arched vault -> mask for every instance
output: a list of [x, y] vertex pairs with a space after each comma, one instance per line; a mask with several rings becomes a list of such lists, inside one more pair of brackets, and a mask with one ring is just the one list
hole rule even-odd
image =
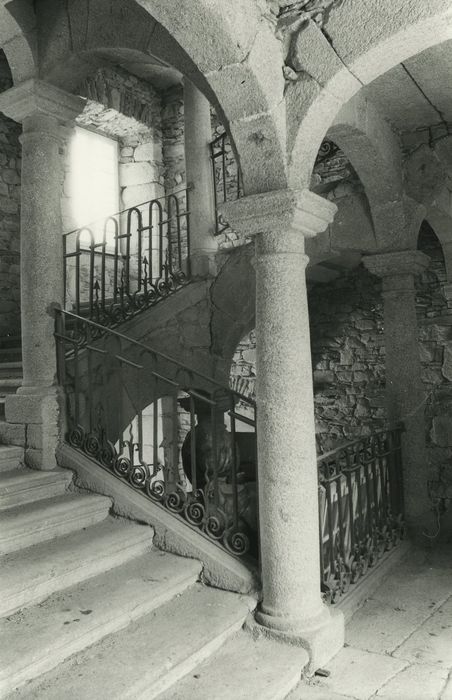
[[22, 0], [0, 0], [0, 48], [5, 52], [9, 65], [14, 83], [17, 84], [35, 76], [37, 71], [37, 52], [36, 29], [36, 20], [32, 4]]
[[113, 60], [116, 51], [123, 56], [127, 53], [139, 62], [153, 58], [171, 65], [194, 82], [218, 110], [235, 144], [242, 170], [245, 192], [249, 194], [283, 188], [287, 185], [285, 152], [285, 114], [282, 46], [255, 3], [238, 0], [183, 0], [125, 0], [119, 3], [114, 0], [80, 0], [64, 3], [59, 0], [42, 0], [39, 21], [44, 30], [40, 32], [39, 45], [41, 60], [39, 77], [67, 90], [73, 90], [80, 80], [103, 60]]
[[292, 187], [299, 188], [308, 186], [315, 159], [321, 142], [342, 106], [363, 87], [398, 64], [431, 47], [452, 38], [452, 7], [449, 0], [392, 0], [389, 8], [379, 0], [348, 0], [333, 7], [324, 25], [324, 33], [312, 23], [300, 32], [295, 42], [299, 79], [289, 85], [286, 92], [287, 108], [287, 130], [289, 161], [289, 181]]

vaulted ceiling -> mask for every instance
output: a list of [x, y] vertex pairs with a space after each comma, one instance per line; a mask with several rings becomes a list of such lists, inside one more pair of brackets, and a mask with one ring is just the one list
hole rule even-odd
[[405, 132], [443, 123], [452, 123], [452, 40], [435, 46], [415, 56], [384, 74], [364, 89], [368, 97], [391, 122], [398, 131]]

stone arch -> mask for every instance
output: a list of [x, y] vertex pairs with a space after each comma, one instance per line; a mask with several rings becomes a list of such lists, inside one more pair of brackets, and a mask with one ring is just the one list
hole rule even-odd
[[395, 211], [400, 209], [403, 193], [402, 161], [399, 141], [387, 122], [381, 118], [373, 106], [359, 93], [341, 109], [327, 133], [327, 137], [333, 141], [347, 156], [360, 179], [366, 194], [374, 227], [377, 246], [384, 248], [391, 245], [391, 230], [388, 230], [388, 224]]
[[442, 247], [445, 263], [448, 282], [452, 283], [452, 217], [437, 206], [431, 206], [425, 218], [428, 224], [434, 232]]
[[315, 47], [321, 47], [322, 64], [318, 71], [318, 77], [313, 77], [307, 72], [302, 72], [298, 81], [289, 86], [287, 93], [288, 117], [289, 181], [292, 187], [300, 188], [308, 186], [311, 173], [320, 144], [340, 109], [364, 86], [403, 61], [433, 46], [452, 38], [452, 9], [448, 0], [433, 0], [427, 4], [422, 0], [395, 0], [391, 5], [391, 17], [389, 22], [387, 8], [377, 0], [364, 3], [359, 0], [350, 0], [333, 8], [324, 26], [331, 46], [327, 47], [325, 37], [308, 31], [304, 40], [302, 31], [299, 38], [300, 50], [315, 52]]
[[35, 76], [37, 72], [37, 53], [36, 30], [36, 21], [32, 5], [27, 3], [20, 3], [16, 0], [7, 4], [0, 3], [0, 47], [6, 55], [10, 68], [14, 85]]
[[284, 139], [282, 53], [281, 45], [255, 4], [234, 0], [226, 5], [219, 0], [181, 3], [173, 0], [163, 3], [152, 0], [129, 0], [120, 4], [109, 0], [84, 1], [62, 5], [55, 0], [50, 0], [44, 4], [43, 24], [47, 30], [40, 46], [41, 77], [67, 90], [74, 89], [78, 82], [102, 60], [109, 60], [113, 55], [126, 56], [139, 62], [149, 60], [151, 55], [166, 64], [170, 64], [193, 81], [217, 109], [231, 135], [240, 161], [246, 194], [282, 188], [287, 185]]

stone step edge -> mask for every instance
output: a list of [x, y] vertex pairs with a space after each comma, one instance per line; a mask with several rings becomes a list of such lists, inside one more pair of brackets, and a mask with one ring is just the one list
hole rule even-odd
[[185, 659], [177, 663], [169, 669], [167, 669], [156, 679], [146, 675], [145, 670], [139, 683], [132, 686], [129, 692], [124, 696], [124, 700], [154, 700], [164, 692], [171, 688], [221, 648], [226, 641], [234, 634], [243, 628], [245, 621], [246, 615], [242, 618], [241, 616], [233, 623], [208, 642], [197, 649]]
[[[62, 522], [66, 526], [80, 521], [80, 525], [72, 530], [65, 531], [64, 535], [73, 531], [94, 524], [91, 522], [85, 522], [96, 515], [103, 515], [102, 519], [107, 518], [108, 510], [105, 503], [99, 504], [99, 497], [84, 497], [83, 511], [81, 515], [79, 507], [69, 519], [67, 516], [67, 511], [57, 511], [50, 520], [45, 516], [46, 508], [38, 509], [26, 519], [33, 525], [33, 521], [43, 519], [43, 527], [39, 528], [40, 534], [44, 534], [55, 528], [58, 523]], [[24, 524], [19, 525], [16, 523], [10, 526], [8, 535], [0, 540], [0, 555], [10, 553], [33, 545], [27, 544], [21, 545], [20, 540], [25, 538], [24, 531]], [[11, 540], [12, 537], [18, 545], [15, 549], [12, 549], [5, 552], [1, 551], [2, 541]], [[1, 513], [9, 513], [13, 510], [23, 508], [31, 504], [25, 504], [22, 506], [14, 506], [13, 508], [2, 510]], [[4, 522], [0, 531], [5, 533]], [[42, 541], [54, 538], [44, 537]], [[34, 523], [34, 530], [36, 533], [36, 523]], [[88, 501], [95, 501], [95, 503], [88, 503]], [[40, 504], [46, 503], [43, 499]], [[54, 499], [49, 499], [50, 504]], [[104, 499], [107, 501], [112, 501], [109, 499]], [[73, 501], [69, 501], [72, 506]]]
[[66, 642], [57, 647], [43, 650], [40, 658], [34, 658], [32, 662], [20, 668], [13, 674], [7, 676], [4, 670], [0, 670], [0, 693], [10, 693], [28, 681], [36, 678], [51, 670], [71, 656], [99, 642], [107, 636], [126, 628], [132, 622], [148, 614], [162, 606], [176, 596], [181, 594], [191, 585], [195, 583], [196, 577], [192, 574], [187, 574], [173, 585], [167, 584], [166, 588], [157, 596], [152, 597], [149, 604], [148, 602], [137, 605], [126, 612], [112, 616], [102, 622], [100, 621], [96, 628], [88, 630], [77, 636], [75, 634]]
[[26, 468], [20, 469], [13, 468], [7, 471], [3, 471], [0, 475], [0, 496], [9, 494], [7, 490], [4, 494], [2, 490], [11, 487], [26, 491], [40, 485], [56, 483], [60, 482], [70, 484], [73, 477], [72, 473], [67, 470], [57, 469], [45, 471]]
[[[57, 592], [76, 585], [109, 571], [153, 549], [152, 541], [154, 532], [152, 528], [143, 526], [143, 532], [138, 537], [136, 527], [130, 526], [135, 532], [130, 532], [130, 537], [119, 538], [116, 548], [111, 545], [111, 551], [100, 558], [94, 556], [90, 559], [84, 559], [78, 565], [66, 570], [62, 569], [57, 575], [52, 568], [52, 576], [45, 580], [36, 581], [36, 579], [25, 581], [25, 585], [21, 588], [15, 585], [9, 593], [6, 589], [0, 588], [0, 617], [10, 616], [19, 610], [35, 605]], [[80, 533], [76, 531], [55, 539], [64, 540]], [[33, 545], [18, 551], [26, 556], [27, 550], [40, 545]], [[111, 527], [115, 527], [112, 521]], [[129, 542], [134, 538], [135, 542]]]
[[0, 444], [0, 462], [8, 459], [12, 459], [16, 457], [23, 458], [24, 449], [22, 447], [14, 445], [6, 445]]

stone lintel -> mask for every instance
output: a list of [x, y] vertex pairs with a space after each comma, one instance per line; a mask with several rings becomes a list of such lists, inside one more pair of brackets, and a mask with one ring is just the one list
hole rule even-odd
[[363, 262], [367, 269], [373, 274], [381, 278], [397, 277], [404, 275], [410, 275], [415, 276], [421, 274], [428, 266], [430, 262], [430, 258], [419, 250], [405, 250], [403, 251], [386, 252], [363, 257]]
[[26, 117], [34, 115], [43, 115], [52, 117], [62, 123], [71, 121], [82, 112], [86, 101], [85, 99], [66, 92], [46, 82], [35, 79], [30, 79], [0, 94], [0, 112], [17, 122], [22, 122]]
[[313, 237], [326, 229], [328, 225], [332, 223], [337, 209], [336, 205], [320, 196], [306, 189], [300, 191], [288, 189], [257, 194], [244, 197], [233, 202], [226, 202], [220, 205], [219, 209], [221, 213], [235, 231], [245, 236], [254, 235], [261, 233], [272, 233], [279, 234], [290, 231], [300, 233], [305, 238]]

